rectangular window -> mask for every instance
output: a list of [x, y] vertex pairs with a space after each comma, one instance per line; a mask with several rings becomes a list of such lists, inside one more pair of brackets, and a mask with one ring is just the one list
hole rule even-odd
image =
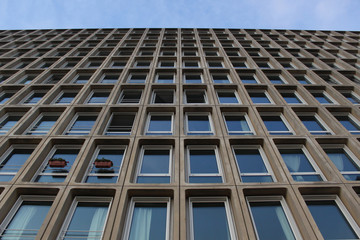
[[236, 233], [228, 199], [225, 197], [216, 197], [206, 198], [190, 197], [189, 200], [189, 215], [190, 219], [189, 224], [189, 236], [191, 240], [200, 239], [212, 239], [233, 240], [237, 239]]
[[360, 99], [359, 95], [354, 92], [350, 91], [352, 92], [341, 92], [342, 95], [353, 104], [360, 104]]
[[203, 82], [201, 74], [185, 74], [184, 79], [184, 83], [191, 84], [195, 83], [196, 84], [204, 83]]
[[90, 104], [105, 104], [109, 96], [110, 92], [104, 91], [92, 91], [89, 96], [85, 101], [85, 103]]
[[267, 75], [267, 77], [272, 84], [284, 84], [286, 83], [282, 77], [281, 75]]
[[298, 229], [297, 228], [295, 222], [287, 205], [283, 197], [281, 196], [270, 196], [266, 197], [258, 196], [246, 197], [256, 235], [258, 239], [285, 239], [289, 240], [302, 239]]
[[173, 113], [149, 113], [146, 126], [145, 134], [148, 135], [172, 135], [173, 131]]
[[261, 117], [270, 135], [293, 135], [293, 133], [290, 127], [286, 121], [282, 114], [278, 115], [262, 115]]
[[81, 146], [56, 146], [52, 148], [52, 149], [45, 159], [42, 165], [37, 172], [32, 180], [34, 182], [63, 182], [67, 176], [78, 155]]
[[359, 227], [351, 216], [337, 195], [323, 195], [319, 196], [307, 195], [303, 196], [309, 210], [318, 228], [325, 239], [360, 239], [360, 231]]
[[214, 134], [210, 115], [209, 113], [186, 113], [185, 122], [186, 130], [186, 134], [189, 135], [212, 135]]
[[226, 84], [231, 83], [231, 80], [230, 80], [228, 75], [221, 74], [223, 75], [217, 74], [212, 74], [212, 78], [214, 83], [217, 84]]
[[294, 78], [301, 84], [305, 85], [309, 84], [313, 84], [313, 83], [307, 76], [303, 75], [295, 75]]
[[138, 183], [171, 183], [172, 167], [172, 146], [143, 146], [140, 153], [138, 164], [137, 173], [135, 181]]
[[0, 96], [0, 104], [3, 104], [7, 102], [15, 93], [13, 92], [2, 92]]
[[249, 145], [249, 146], [233, 146], [234, 157], [235, 156], [238, 168], [242, 182], [273, 182], [275, 178], [274, 177], [270, 165], [267, 160], [266, 156], [261, 146], [254, 146]]
[[157, 83], [167, 83], [171, 84], [174, 83], [175, 77], [173, 73], [160, 73], [158, 74], [157, 75], [155, 81]]
[[303, 104], [307, 103], [296, 93], [298, 92], [292, 91], [281, 91], [280, 93], [283, 98], [286, 102], [288, 104]]
[[197, 61], [184, 61], [183, 64], [184, 68], [199, 68], [199, 62]]
[[292, 146], [286, 147], [281, 147], [280, 145], [279, 150], [280, 154], [294, 180], [300, 182], [308, 181], [313, 182], [326, 180], [322, 174], [319, 168], [314, 161], [311, 156], [308, 152], [305, 147], [301, 146], [296, 147]]
[[326, 153], [330, 159], [340, 172], [346, 180], [351, 181], [360, 181], [360, 161], [350, 150], [350, 149], [345, 146], [324, 145], [323, 148]]
[[95, 239], [99, 240], [103, 238], [102, 237], [111, 203], [113, 198], [107, 197], [87, 197], [84, 196], [80, 197], [76, 197], [73, 202], [71, 208], [70, 208], [61, 230], [59, 234], [58, 239]]
[[73, 83], [78, 84], [86, 84], [89, 80], [91, 76], [92, 75], [81, 75], [83, 74], [79, 75], [74, 79]]
[[337, 104], [337, 102], [333, 99], [325, 92], [310, 92], [317, 101], [321, 104]]
[[206, 94], [204, 90], [185, 90], [184, 98], [185, 102], [185, 104], [203, 104], [207, 103], [207, 99]]
[[171, 239], [171, 235], [170, 231], [171, 225], [171, 207], [170, 198], [162, 197], [153, 197], [151, 198], [147, 197], [145, 198], [135, 197], [131, 199], [131, 200], [127, 217], [125, 232], [123, 239], [128, 240], [152, 239], [161, 240], [167, 240]]
[[105, 74], [102, 79], [101, 82], [102, 83], [109, 84], [113, 84], [117, 83], [118, 79], [119, 79], [119, 75], [109, 74]]
[[223, 176], [220, 157], [219, 159], [218, 151], [216, 146], [187, 146], [187, 181], [190, 183], [223, 183]]
[[222, 104], [237, 104], [240, 102], [236, 91], [234, 90], [226, 90], [228, 91], [221, 90], [217, 90], [216, 92], [218, 99], [219, 103]]
[[53, 102], [53, 104], [71, 104], [75, 97], [76, 97], [77, 93], [78, 92], [61, 92], [55, 99]]
[[134, 124], [135, 114], [133, 113], [113, 113], [107, 126], [104, 135], [130, 135], [132, 130], [133, 124]]
[[85, 177], [84, 182], [89, 183], [116, 183], [118, 179], [123, 160], [125, 152], [125, 146], [98, 146], [89, 165], [86, 176]]
[[254, 130], [252, 126], [246, 113], [224, 113], [223, 115], [226, 125], [227, 131], [229, 135], [254, 135]]
[[251, 99], [254, 104], [273, 104], [273, 102], [270, 97], [265, 90], [260, 92], [256, 91], [250, 91], [248, 93]]
[[239, 73], [239, 77], [242, 83], [245, 84], [258, 84], [258, 80], [256, 79], [254, 75], [240, 75]]
[[144, 83], [146, 82], [147, 74], [130, 74], [130, 75], [128, 79], [127, 83]]
[[321, 119], [317, 114], [309, 113], [310, 114], [302, 113], [298, 116], [299, 118], [310, 133], [314, 135], [331, 135], [332, 133], [329, 129], [329, 128], [325, 123], [325, 122], [321, 120]]
[[1, 239], [35, 239], [39, 230], [40, 229], [49, 210], [52, 205], [54, 198], [49, 196], [28, 196], [24, 195], [20, 196], [0, 226], [0, 235]]
[[343, 126], [345, 128], [352, 134], [360, 134], [360, 124], [358, 120], [354, 118], [351, 114], [345, 113], [335, 113], [334, 116]]
[[170, 61], [170, 60], [168, 61], [160, 61], [159, 63], [159, 67], [162, 67], [171, 68], [175, 67], [175, 61]]
[[17, 123], [22, 117], [25, 114], [23, 113], [15, 113], [17, 112], [9, 114], [7, 113], [1, 118], [0, 119], [0, 135], [3, 135], [8, 133]]
[[29, 94], [22, 103], [25, 104], [37, 104], [42, 98], [46, 93], [44, 92], [33, 92]]
[[119, 99], [119, 103], [128, 104], [138, 104], [140, 101], [142, 93], [142, 90], [123, 90], [121, 94]]
[[61, 113], [52, 113], [50, 114], [45, 114], [47, 115], [41, 114], [34, 122], [34, 124], [30, 124], [32, 125], [25, 131], [26, 133], [26, 135], [45, 135], [52, 129], [59, 117]]
[[64, 133], [66, 135], [86, 135], [90, 134], [90, 133], [97, 118], [97, 115], [84, 115], [76, 114], [71, 122], [67, 128]]
[[152, 96], [151, 103], [156, 104], [170, 104], [174, 103], [174, 91], [172, 90], [154, 90]]
[[34, 146], [30, 146], [24, 147], [18, 146], [14, 145], [16, 146], [11, 146], [0, 158], [0, 181], [3, 182], [11, 181], [12, 179], [16, 174], [22, 167], [24, 163], [25, 163], [32, 153], [34, 149]]

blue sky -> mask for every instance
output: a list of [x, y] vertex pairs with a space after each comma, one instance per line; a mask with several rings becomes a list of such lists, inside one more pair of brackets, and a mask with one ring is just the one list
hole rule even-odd
[[238, 28], [264, 28], [287, 29], [314, 29], [337, 30], [360, 30], [360, 0], [130, 0], [126, 1], [122, 0], [0, 0], [0, 29], [78, 28], [117, 28], [140, 27], [185, 27]]

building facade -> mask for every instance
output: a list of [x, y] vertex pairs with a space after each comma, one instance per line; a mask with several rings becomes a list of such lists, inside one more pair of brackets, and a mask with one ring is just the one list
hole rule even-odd
[[292, 30], [224, 29], [66, 29], [60, 30], [0, 30], [0, 233], [2, 239], [175, 239], [360, 239], [360, 108], [360, 31], [314, 31]]

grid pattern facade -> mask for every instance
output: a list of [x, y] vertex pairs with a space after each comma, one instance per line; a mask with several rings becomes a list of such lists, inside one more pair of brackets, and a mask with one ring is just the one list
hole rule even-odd
[[[256, 218], [263, 207], [279, 207], [285, 214], [282, 219], [276, 214], [284, 239], [321, 239], [331, 237], [331, 231], [322, 227], [322, 221], [313, 210], [318, 204], [328, 206], [331, 200], [345, 217], [344, 229], [339, 227], [340, 236], [360, 236], [360, 183], [360, 108], [360, 33], [347, 31], [208, 29], [70, 29], [66, 30], [16, 30], [0, 31], [0, 216], [2, 237], [27, 236], [31, 239], [69, 239], [75, 236], [84, 239], [205, 239], [203, 229], [206, 225], [209, 233], [227, 237], [216, 239], [261, 239], [269, 233]], [[48, 210], [43, 215], [40, 225], [24, 232], [15, 222], [20, 210], [36, 201], [46, 203]], [[219, 225], [214, 234], [211, 229], [197, 211], [203, 206], [207, 207], [211, 216], [213, 209], [224, 209], [226, 226]], [[92, 221], [88, 227], [74, 225], [73, 220], [84, 205], [96, 210], [92, 218], [104, 208], [102, 223]], [[153, 212], [160, 218], [156, 220], [148, 216], [146, 226], [156, 233], [134, 230], [141, 208]], [[157, 212], [165, 208], [165, 222], [157, 226], [150, 225], [151, 220], [160, 222], [161, 213]], [[347, 229], [350, 235], [341, 235]]]

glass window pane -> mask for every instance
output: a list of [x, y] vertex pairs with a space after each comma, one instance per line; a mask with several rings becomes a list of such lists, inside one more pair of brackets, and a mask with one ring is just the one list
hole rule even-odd
[[137, 178], [137, 183], [170, 183], [170, 149], [145, 149], [143, 155], [138, 177]]
[[7, 116], [0, 124], [0, 135], [6, 134], [9, 130], [11, 130], [14, 125], [20, 120], [22, 116]]
[[279, 201], [269, 202], [251, 202], [249, 203], [252, 216], [259, 239], [285, 239], [289, 240], [293, 239], [295, 240], [295, 237], [284, 211]]
[[268, 99], [268, 98], [264, 92], [250, 92], [249, 95], [251, 99], [254, 104], [267, 104], [272, 102]]
[[246, 120], [245, 116], [227, 115], [224, 116], [225, 120], [229, 135], [241, 134], [242, 135], [251, 135], [254, 133], [252, 133], [248, 124]]
[[239, 103], [238, 99], [236, 97], [235, 92], [217, 92], [218, 97], [219, 101], [220, 104], [224, 104]]
[[[261, 117], [266, 127], [270, 133], [271, 134], [292, 134], [288, 132], [290, 131], [282, 120], [280, 116], [263, 116]], [[275, 133], [277, 132], [282, 132], [280, 133]], [[289, 133], [286, 133], [287, 132]]]
[[188, 122], [188, 134], [205, 134], [211, 132], [211, 127], [208, 115], [189, 115], [187, 116]]
[[0, 165], [0, 181], [10, 181], [17, 172], [23, 165], [32, 153], [34, 149], [13, 149], [9, 155], [7, 155]]
[[97, 116], [78, 116], [76, 120], [66, 134], [67, 135], [88, 135], [90, 132], [97, 118]]

